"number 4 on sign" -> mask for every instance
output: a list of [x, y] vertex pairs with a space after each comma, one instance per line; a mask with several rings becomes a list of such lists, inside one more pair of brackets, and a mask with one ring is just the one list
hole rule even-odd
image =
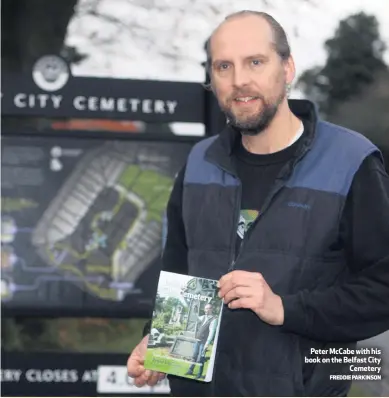
[[112, 384], [116, 384], [117, 380], [116, 372], [114, 371], [113, 371], [109, 373], [107, 378], [107, 382]]
[[128, 377], [127, 366], [100, 366], [97, 370], [98, 374], [97, 381], [97, 393], [108, 394], [148, 394], [152, 393], [157, 394], [170, 394], [170, 387], [167, 380], [164, 380], [153, 387], [147, 386], [147, 385], [141, 388], [136, 387], [132, 378]]

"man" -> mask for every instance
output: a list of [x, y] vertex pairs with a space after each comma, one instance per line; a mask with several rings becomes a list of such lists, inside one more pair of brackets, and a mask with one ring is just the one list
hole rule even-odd
[[[296, 73], [288, 42], [281, 26], [270, 15], [253, 12], [241, 12], [230, 16], [214, 31], [209, 42], [208, 62], [212, 89], [228, 119], [228, 127], [218, 135], [204, 140], [194, 146], [181, 173], [177, 177], [167, 208], [168, 230], [163, 256], [163, 268], [169, 271], [219, 280], [219, 294], [224, 300], [213, 378], [210, 383], [168, 376], [173, 396], [346, 396], [350, 387], [350, 364], [340, 355], [341, 360], [331, 360], [330, 348], [354, 349], [357, 342], [389, 330], [389, 181], [379, 150], [360, 134], [320, 120], [310, 101], [288, 100], [287, 93]], [[147, 371], [142, 367], [147, 335], [128, 358], [128, 371], [138, 386], [154, 384], [165, 375]]]
[[[200, 363], [198, 371], [196, 377], [198, 379], [204, 379], [203, 371], [205, 362], [205, 354], [209, 346], [213, 341], [215, 335], [217, 324], [217, 318], [213, 314], [213, 305], [209, 303], [204, 306], [204, 315], [199, 317], [198, 318], [198, 325], [195, 337], [198, 341], [195, 348], [194, 357], [196, 357], [196, 362]], [[192, 375], [195, 367], [195, 363], [192, 363], [186, 375]]]

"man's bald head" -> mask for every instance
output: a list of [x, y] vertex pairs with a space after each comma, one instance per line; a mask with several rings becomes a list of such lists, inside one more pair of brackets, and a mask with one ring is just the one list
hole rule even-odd
[[287, 36], [285, 31], [281, 25], [271, 15], [264, 12], [245, 10], [237, 12], [227, 15], [224, 20], [214, 31], [205, 44], [205, 48], [207, 60], [206, 61], [206, 68], [209, 73], [211, 71], [212, 59], [211, 44], [212, 38], [218, 31], [221, 28], [227, 23], [236, 19], [250, 17], [258, 18], [266, 22], [271, 32], [271, 45], [282, 60], [288, 60], [291, 54], [291, 51]]

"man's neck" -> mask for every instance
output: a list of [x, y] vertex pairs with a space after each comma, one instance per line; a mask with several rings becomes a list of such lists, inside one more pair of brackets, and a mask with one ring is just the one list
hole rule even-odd
[[242, 139], [243, 145], [246, 149], [248, 151], [255, 154], [271, 154], [282, 150], [289, 146], [290, 143], [293, 139], [301, 126], [301, 122], [291, 111], [286, 100], [280, 106], [276, 115], [270, 125], [256, 136], [252, 136], [242, 135]]

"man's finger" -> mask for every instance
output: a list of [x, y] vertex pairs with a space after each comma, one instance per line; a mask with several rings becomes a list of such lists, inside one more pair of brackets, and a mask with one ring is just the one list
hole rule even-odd
[[127, 364], [128, 374], [129, 376], [134, 378], [137, 377], [141, 376], [145, 371], [144, 366], [136, 361], [134, 361], [130, 359]]
[[229, 308], [232, 309], [240, 309], [238, 308], [250, 309], [254, 308], [254, 302], [251, 298], [245, 297], [246, 298], [242, 298], [231, 301], [228, 305]]
[[[134, 378], [134, 382], [138, 387], [141, 386], [140, 387], [146, 384], [147, 384], [151, 377], [154, 372], [150, 370], [145, 370], [144, 368], [144, 371], [138, 377]], [[138, 384], [136, 384], [137, 382]], [[138, 385], [139, 383], [140, 385]]]
[[238, 278], [246, 276], [248, 273], [247, 271], [238, 270], [234, 270], [224, 275], [219, 279], [218, 283], [218, 287], [220, 287], [225, 283], [229, 281], [233, 278]]
[[147, 382], [148, 378], [145, 374], [145, 372], [140, 375], [134, 378], [133, 382], [136, 387], [143, 387]]
[[147, 382], [148, 385], [150, 386], [154, 386], [158, 383], [159, 379], [159, 372], [155, 372], [153, 371]]
[[240, 298], [250, 297], [254, 294], [251, 287], [242, 286], [238, 286], [238, 287], [232, 289], [226, 293], [223, 299], [224, 303], [227, 304], [233, 300]]
[[219, 279], [218, 284], [218, 288], [221, 289], [227, 284], [231, 282], [236, 286], [242, 283], [242, 281], [253, 280], [258, 280], [263, 279], [263, 275], [258, 272], [252, 272], [240, 270], [234, 270], [224, 275]]
[[251, 278], [241, 278], [240, 279], [236, 278], [229, 280], [228, 280], [223, 284], [219, 290], [218, 294], [220, 298], [224, 298], [230, 291], [239, 287], [250, 287], [252, 282], [251, 283]]

